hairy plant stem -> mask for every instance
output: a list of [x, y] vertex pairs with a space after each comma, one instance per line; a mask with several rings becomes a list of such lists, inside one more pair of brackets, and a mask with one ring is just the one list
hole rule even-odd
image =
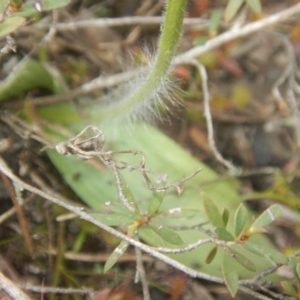
[[137, 90], [133, 94], [110, 107], [105, 109], [99, 113], [97, 113], [97, 117], [101, 120], [107, 120], [128, 114], [151, 98], [158, 90], [167, 74], [179, 40], [183, 23], [184, 13], [187, 0], [167, 0], [165, 16], [157, 54], [154, 66], [147, 78]]

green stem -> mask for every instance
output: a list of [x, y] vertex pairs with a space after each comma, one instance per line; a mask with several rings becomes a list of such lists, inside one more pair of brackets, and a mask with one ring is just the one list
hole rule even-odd
[[121, 101], [97, 114], [97, 119], [103, 120], [112, 119], [129, 113], [141, 104], [142, 104], [154, 95], [160, 86], [163, 80], [168, 73], [169, 68], [180, 37], [186, 4], [187, 0], [168, 0], [167, 2], [164, 23], [162, 29], [162, 34], [160, 39], [158, 51], [154, 66], [152, 70], [146, 79], [138, 89], [133, 94]]

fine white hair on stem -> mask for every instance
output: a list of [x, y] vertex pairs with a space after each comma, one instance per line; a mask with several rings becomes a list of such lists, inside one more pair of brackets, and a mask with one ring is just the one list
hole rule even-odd
[[209, 102], [210, 100], [210, 96], [208, 86], [208, 82], [207, 73], [205, 67], [197, 60], [194, 59], [190, 60], [190, 64], [191, 64], [198, 68], [198, 70], [201, 75], [202, 83], [203, 99], [204, 111], [204, 115], [206, 120], [208, 135], [208, 139], [209, 145], [213, 154], [215, 158], [227, 168], [232, 171], [236, 171], [236, 169], [234, 165], [229, 161], [224, 158], [218, 150], [215, 143], [214, 137], [214, 133], [212, 117], [211, 115]]
[[[191, 60], [230, 41], [249, 35], [274, 24], [287, 20], [293, 16], [300, 13], [300, 3], [299, 3], [277, 13], [254, 22], [252, 22], [242, 27], [237, 30], [233, 28], [207, 41], [204, 45], [195, 47], [175, 57], [172, 64], [175, 66], [187, 63]], [[145, 70], [145, 66], [138, 69], [132, 70], [122, 73], [106, 77], [98, 77], [64, 94], [51, 96], [39, 97], [32, 100], [35, 105], [48, 105], [54, 103], [66, 101], [84, 94], [92, 92], [96, 90], [114, 86], [130, 80]]]

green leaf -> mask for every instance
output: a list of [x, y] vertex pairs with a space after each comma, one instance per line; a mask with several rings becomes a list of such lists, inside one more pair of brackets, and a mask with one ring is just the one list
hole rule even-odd
[[163, 192], [158, 192], [154, 191], [152, 195], [152, 197], [149, 205], [148, 212], [148, 216], [152, 216], [157, 212], [160, 207], [162, 202], [165, 195], [165, 193]]
[[229, 219], [229, 214], [230, 216], [229, 210], [226, 208], [225, 207], [222, 213], [222, 218], [224, 225], [224, 227], [226, 227]]
[[109, 214], [103, 213], [90, 213], [90, 215], [94, 217], [96, 219], [104, 223], [109, 226], [125, 226], [131, 223], [136, 219], [134, 215], [128, 213], [128, 214], [113, 213]]
[[281, 209], [280, 205], [276, 204], [274, 204], [262, 213], [254, 222], [251, 226], [252, 227], [257, 228], [264, 227], [268, 225], [274, 221], [275, 219], [281, 215]]
[[300, 276], [300, 265], [299, 261], [296, 265], [296, 275], [298, 276], [296, 276], [299, 280]]
[[0, 15], [2, 15], [7, 7], [9, 2], [9, 0], [0, 0]]
[[196, 38], [193, 40], [193, 45], [196, 46], [201, 46], [205, 44], [208, 40], [208, 37], [204, 36], [200, 36]]
[[261, 4], [260, 0], [246, 0], [246, 2], [251, 9], [256, 13], [260, 13], [262, 8], [261, 9]]
[[250, 271], [255, 272], [256, 270], [256, 268], [253, 262], [251, 261], [246, 257], [240, 253], [236, 251], [231, 248], [230, 247], [229, 251], [231, 254], [231, 255], [237, 262]]
[[217, 207], [214, 203], [212, 199], [206, 194], [203, 192], [200, 193], [200, 194], [202, 198], [203, 202], [204, 209], [209, 220], [212, 224], [213, 226], [218, 227], [225, 227], [225, 225], [223, 221], [223, 219]]
[[114, 200], [116, 201], [107, 201], [103, 203], [99, 203], [97, 211], [90, 213], [89, 214], [100, 221], [110, 226], [126, 226], [134, 222], [134, 221], [139, 219], [140, 217], [139, 213], [134, 213], [126, 209], [124, 209], [124, 207], [123, 203], [118, 202], [120, 201]]
[[234, 239], [233, 235], [224, 228], [222, 227], [218, 227], [215, 229], [215, 233], [217, 234], [218, 239], [225, 241], [234, 241]]
[[[31, 17], [37, 14], [38, 12], [34, 4], [34, 1], [27, 1], [27, 2], [23, 4], [21, 9], [17, 12], [11, 15], [14, 16], [21, 16], [27, 18]], [[42, 2], [41, 0], [42, 5], [41, 10], [43, 11], [47, 11], [59, 8], [68, 5], [70, 1], [68, 0], [43, 0]]]
[[286, 293], [293, 297], [298, 298], [298, 294], [296, 290], [292, 284], [290, 282], [286, 281], [281, 281], [280, 284], [282, 288], [283, 288]]
[[228, 252], [224, 252], [223, 257], [222, 268], [222, 272], [225, 283], [232, 297], [234, 297], [238, 290], [239, 285], [238, 276], [238, 275], [234, 267], [234, 261], [232, 257]]
[[238, 238], [242, 233], [246, 225], [248, 218], [248, 212], [246, 208], [242, 203], [238, 208], [235, 214], [234, 221], [234, 227], [235, 237]]
[[226, 22], [230, 22], [234, 17], [237, 13], [239, 9], [242, 5], [244, 2], [244, 0], [230, 0], [227, 5], [225, 11], [225, 20]]
[[7, 35], [13, 32], [19, 27], [25, 23], [26, 19], [22, 17], [18, 16], [17, 17], [9, 18], [8, 18], [1, 23], [0, 24], [0, 37], [6, 36]]
[[61, 91], [61, 87], [58, 82], [47, 70], [42, 64], [36, 61], [32, 60], [27, 60], [24, 64], [19, 70], [17, 74], [13, 77], [3, 81], [0, 84], [0, 101], [19, 96], [24, 93], [32, 89], [39, 88], [44, 88], [54, 93], [58, 93]]
[[171, 244], [176, 245], [181, 245], [184, 243], [180, 236], [174, 231], [164, 226], [157, 226], [151, 223], [148, 226], [159, 236], [164, 240]]
[[297, 266], [298, 262], [297, 257], [294, 255], [292, 255], [288, 258], [289, 264], [294, 275], [298, 283], [299, 285], [300, 283], [300, 276], [298, 276], [297, 270]]
[[287, 257], [275, 250], [274, 250], [270, 247], [266, 247], [259, 245], [248, 243], [242, 243], [244, 244], [240, 245], [248, 251], [260, 257], [263, 256], [270, 261], [274, 265], [278, 263], [285, 264], [287, 263]]
[[221, 11], [219, 10], [214, 10], [212, 13], [212, 14], [209, 21], [209, 32], [210, 36], [215, 36], [217, 34], [217, 30], [220, 24], [221, 18]]
[[212, 262], [216, 255], [217, 254], [218, 246], [214, 246], [208, 253], [205, 259], [205, 263], [208, 264], [210, 264]]
[[123, 240], [112, 253], [107, 260], [104, 267], [104, 273], [105, 273], [112, 268], [119, 259], [125, 252], [127, 249], [129, 245], [129, 244], [127, 241]]
[[123, 194], [127, 200], [131, 207], [133, 207], [136, 213], [139, 213], [139, 209], [132, 193], [130, 189], [128, 184], [126, 182], [124, 178], [120, 173], [119, 175], [120, 183], [122, 190]]

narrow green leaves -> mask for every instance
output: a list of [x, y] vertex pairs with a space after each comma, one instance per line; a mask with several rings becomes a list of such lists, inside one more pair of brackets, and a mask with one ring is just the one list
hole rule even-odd
[[111, 269], [114, 265], [125, 252], [127, 249], [129, 245], [129, 244], [127, 241], [123, 240], [112, 253], [109, 257], [105, 264], [104, 269], [104, 273]]
[[151, 199], [148, 210], [148, 216], [153, 216], [158, 210], [162, 202], [165, 195], [165, 193], [163, 192], [158, 192], [154, 191], [152, 195], [152, 199]]
[[268, 225], [281, 215], [281, 209], [280, 205], [276, 204], [274, 204], [262, 213], [255, 221], [251, 226], [253, 228], [259, 228], [264, 227]]
[[261, 5], [260, 0], [246, 0], [246, 2], [251, 9], [256, 13], [260, 13], [261, 11]]
[[238, 280], [238, 275], [234, 267], [234, 261], [232, 257], [229, 252], [224, 252], [222, 266], [222, 272], [225, 283], [232, 297], [234, 297], [238, 290], [239, 283]]
[[18, 16], [10, 18], [9, 18], [4, 21], [1, 23], [0, 24], [0, 37], [2, 37], [7, 35], [13, 32], [20, 26], [25, 23], [26, 19], [22, 17]]
[[245, 244], [240, 245], [248, 251], [260, 257], [262, 257], [262, 256], [269, 260], [272, 264], [278, 264], [276, 263], [286, 264], [287, 262], [287, 257], [282, 254], [279, 252], [274, 250], [269, 247], [264, 247], [260, 245], [253, 244], [247, 243], [243, 243]]
[[220, 24], [221, 18], [221, 11], [219, 10], [214, 10], [212, 13], [209, 23], [209, 32], [210, 36], [215, 36], [217, 34], [217, 30]]
[[218, 246], [214, 246], [208, 253], [205, 259], [205, 263], [208, 264], [210, 264], [212, 262], [216, 255], [217, 254]]
[[237, 262], [250, 271], [255, 272], [256, 270], [256, 268], [253, 262], [249, 260], [246, 256], [236, 251], [231, 248], [230, 248], [229, 252], [230, 250], [231, 255]]
[[232, 234], [224, 228], [222, 227], [218, 227], [215, 229], [215, 233], [217, 234], [218, 239], [225, 241], [234, 241], [234, 238]]
[[20, 16], [28, 18], [33, 16], [39, 12], [37, 11], [47, 11], [55, 9], [66, 6], [71, 1], [67, 0], [43, 0], [40, 9], [37, 9], [36, 5], [35, 5], [34, 1], [29, 1], [23, 4], [21, 9], [17, 12], [12, 15], [14, 16]]
[[252, 11], [256, 13], [260, 13], [261, 11], [261, 5], [260, 0], [230, 0], [227, 5], [225, 11], [225, 21], [228, 22], [232, 20], [236, 15], [238, 11], [245, 2], [248, 6], [249, 6]]
[[242, 203], [238, 208], [235, 214], [234, 221], [234, 233], [236, 238], [238, 238], [242, 233], [245, 228], [248, 218], [248, 212], [246, 208]]
[[153, 224], [149, 224], [149, 228], [150, 228], [159, 236], [165, 241], [171, 243], [169, 244], [177, 245], [181, 245], [184, 243], [180, 236], [177, 233], [170, 229], [164, 226], [157, 226]]
[[225, 208], [222, 213], [222, 218], [224, 225], [224, 227], [226, 227], [229, 219], [229, 214], [230, 216], [229, 210], [226, 208]]
[[232, 19], [237, 13], [240, 8], [244, 2], [244, 0], [230, 0], [227, 5], [225, 11], [225, 21], [228, 22], [232, 20]]
[[205, 193], [201, 192], [200, 196], [201, 195], [203, 202], [204, 209], [209, 220], [212, 224], [213, 226], [218, 227], [225, 227], [225, 225], [222, 217], [218, 209], [214, 203], [211, 198], [208, 197]]
[[[115, 176], [117, 183], [118, 184], [120, 184], [120, 188], [118, 185], [119, 193], [119, 196], [125, 206], [132, 211], [139, 213], [139, 210], [137, 204], [131, 191], [128, 185], [122, 175], [118, 172]], [[121, 195], [120, 193], [121, 191]]]
[[299, 274], [300, 275], [297, 271], [298, 268], [297, 267], [299, 264], [297, 259], [296, 256], [293, 255], [289, 257], [289, 264], [294, 275], [299, 285], [300, 283], [300, 278]]
[[298, 298], [298, 294], [296, 290], [292, 284], [290, 282], [286, 281], [281, 281], [283, 282], [280, 282], [281, 287], [283, 288], [285, 292], [286, 292], [291, 296], [295, 298]]

